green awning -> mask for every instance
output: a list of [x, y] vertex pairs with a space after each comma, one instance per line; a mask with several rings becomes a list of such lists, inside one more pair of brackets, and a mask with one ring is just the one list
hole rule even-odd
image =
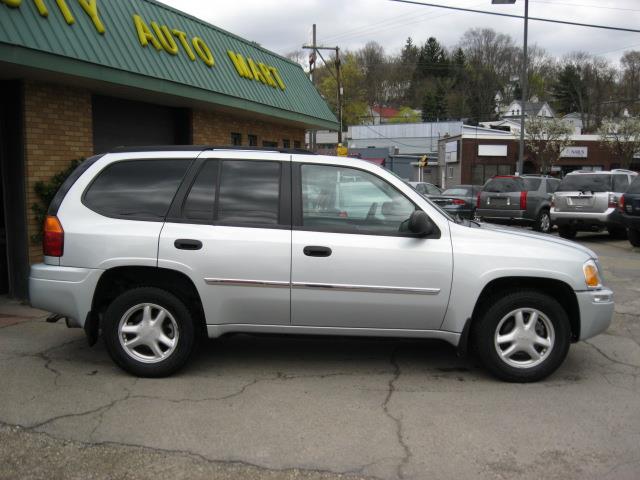
[[151, 0], [0, 0], [0, 62], [19, 65], [173, 95], [214, 105], [245, 110], [319, 128], [338, 129], [338, 121], [299, 65], [260, 46], [165, 5]]

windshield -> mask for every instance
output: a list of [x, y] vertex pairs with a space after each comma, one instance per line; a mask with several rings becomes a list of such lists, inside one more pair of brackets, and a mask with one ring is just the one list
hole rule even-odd
[[469, 188], [453, 188], [445, 190], [442, 194], [442, 195], [451, 196], [458, 196], [462, 197], [467, 196], [471, 196], [471, 189]]
[[596, 192], [605, 192], [612, 191], [611, 175], [603, 174], [576, 174], [574, 175], [567, 175], [562, 181], [557, 191], [561, 192], [565, 191]]

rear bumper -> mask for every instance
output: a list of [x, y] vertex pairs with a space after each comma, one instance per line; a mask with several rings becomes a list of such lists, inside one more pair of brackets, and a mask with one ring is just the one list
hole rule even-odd
[[55, 266], [44, 264], [36, 264], [31, 267], [29, 282], [29, 294], [30, 302], [33, 307], [61, 315], [67, 317], [69, 326], [82, 327], [90, 310], [95, 289], [103, 270]]
[[569, 225], [578, 229], [583, 228], [589, 228], [594, 226], [599, 227], [618, 227], [622, 226], [620, 215], [616, 209], [610, 208], [603, 212], [574, 212], [557, 211], [554, 207], [550, 211], [552, 222], [557, 225]]
[[613, 292], [610, 289], [604, 288], [599, 290], [576, 292], [580, 313], [580, 340], [585, 340], [603, 332], [608, 328], [611, 322], [614, 310]]
[[477, 216], [487, 219], [517, 220], [531, 221], [533, 220], [526, 217], [526, 210], [517, 210], [495, 209], [491, 209], [481, 208], [476, 210]]

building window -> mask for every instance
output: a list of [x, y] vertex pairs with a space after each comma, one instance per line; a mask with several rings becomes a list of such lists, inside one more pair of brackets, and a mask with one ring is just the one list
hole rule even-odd
[[258, 139], [257, 135], [248, 134], [248, 142], [249, 146], [258, 146]]
[[454, 168], [452, 167], [447, 167], [447, 178], [452, 179], [454, 175]]
[[231, 136], [231, 145], [236, 146], [241, 146], [242, 144], [242, 134], [240, 133], [233, 133], [232, 131]]
[[283, 139], [283, 148], [285, 148], [287, 149], [291, 147], [291, 143], [289, 139]]
[[262, 142], [262, 146], [264, 147], [273, 148], [277, 148], [278, 146], [278, 142], [270, 141], [266, 141], [266, 140]]
[[301, 148], [301, 142], [297, 140], [295, 140], [294, 143], [294, 148], [298, 149]]

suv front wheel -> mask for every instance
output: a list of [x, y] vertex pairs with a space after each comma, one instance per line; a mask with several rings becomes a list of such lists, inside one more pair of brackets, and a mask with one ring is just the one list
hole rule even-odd
[[153, 287], [141, 287], [126, 291], [113, 300], [106, 310], [102, 326], [106, 347], [113, 360], [126, 371], [140, 377], [162, 377], [170, 375], [182, 367], [189, 358], [195, 343], [195, 329], [189, 310], [179, 298], [164, 290]]
[[555, 371], [562, 363], [568, 352], [570, 344], [570, 329], [568, 317], [562, 306], [552, 297], [534, 290], [521, 290], [507, 295], [494, 302], [483, 312], [474, 325], [474, 339], [475, 347], [481, 361], [489, 371], [499, 378], [511, 382], [531, 382], [541, 380]]

